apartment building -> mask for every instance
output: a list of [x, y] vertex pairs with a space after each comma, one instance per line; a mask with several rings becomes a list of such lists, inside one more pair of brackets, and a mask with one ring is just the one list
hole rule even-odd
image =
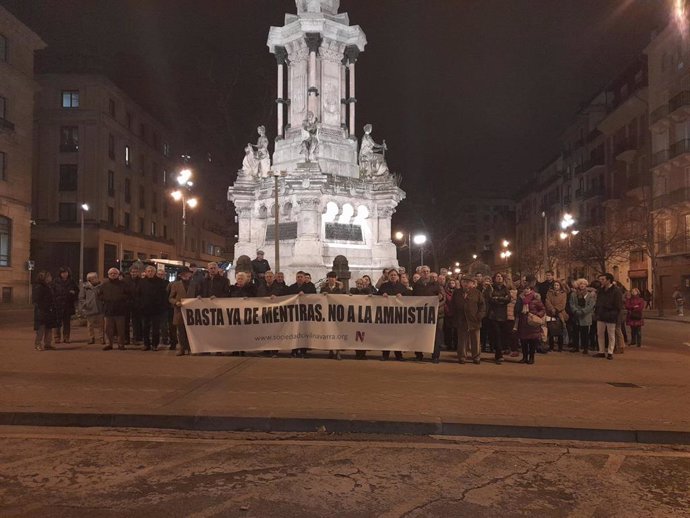
[[38, 268], [54, 269], [61, 265], [67, 265], [77, 272], [81, 245], [80, 233], [83, 217], [84, 235], [84, 272], [95, 271], [102, 273], [119, 259], [157, 258], [193, 260], [202, 262], [219, 259], [225, 252], [225, 238], [213, 224], [214, 216], [212, 209], [201, 202], [196, 208], [187, 210], [187, 227], [183, 244], [181, 206], [169, 194], [178, 187], [175, 178], [183, 165], [173, 153], [170, 134], [167, 128], [102, 74], [43, 74], [38, 77], [40, 88], [36, 108], [37, 130], [36, 146], [37, 164], [34, 171], [32, 252]]
[[30, 273], [29, 269], [31, 222], [31, 194], [34, 122], [34, 94], [37, 88], [33, 73], [35, 51], [46, 47], [40, 38], [0, 5], [0, 304], [24, 304], [30, 301]]
[[673, 308], [672, 294], [676, 286], [680, 286], [686, 296], [690, 296], [690, 40], [672, 23], [653, 39], [645, 50], [649, 65], [649, 121], [651, 133], [652, 209], [652, 221], [654, 228], [654, 244], [657, 253], [655, 269], [658, 277], [658, 292], [654, 298], [666, 308]]

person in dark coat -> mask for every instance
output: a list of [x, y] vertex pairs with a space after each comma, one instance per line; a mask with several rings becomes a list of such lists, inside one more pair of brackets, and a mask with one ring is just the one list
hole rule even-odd
[[264, 284], [265, 274], [271, 269], [269, 263], [264, 257], [264, 250], [256, 250], [257, 257], [251, 261], [252, 273], [255, 280], [257, 284]]
[[281, 296], [286, 294], [287, 288], [284, 283], [279, 283], [276, 279], [275, 275], [271, 270], [265, 271], [264, 282], [257, 287], [257, 297], [264, 297]]
[[[420, 277], [413, 285], [413, 291], [412, 295], [417, 296], [435, 296], [441, 302], [445, 302], [445, 294], [442, 287], [436, 282], [431, 279], [430, 270], [429, 266], [422, 266], [420, 270]], [[440, 351], [443, 340], [443, 332], [442, 325], [437, 320], [437, 329], [434, 342], [434, 350], [432, 354], [432, 363], [439, 363]], [[423, 352], [415, 352], [415, 361], [423, 361]]]
[[469, 276], [463, 276], [461, 280], [461, 288], [455, 291], [452, 298], [453, 312], [458, 332], [458, 362], [462, 364], [466, 363], [467, 350], [469, 345], [471, 351], [473, 363], [479, 364], [481, 356], [480, 347], [480, 331], [482, 320], [486, 312], [486, 303], [484, 295], [472, 285], [476, 282]]
[[174, 328], [177, 332], [177, 337], [180, 347], [175, 356], [182, 356], [186, 354], [191, 354], [190, 346], [183, 319], [183, 316], [181, 311], [182, 301], [187, 298], [192, 298], [192, 292], [193, 288], [192, 281], [192, 273], [190, 269], [186, 267], [182, 267], [178, 274], [178, 280], [171, 284], [168, 301], [173, 307], [173, 324]]
[[125, 319], [131, 307], [131, 294], [128, 283], [120, 279], [120, 271], [116, 268], [110, 268], [107, 273], [108, 279], [102, 283], [101, 288], [98, 294], [103, 305], [107, 343], [103, 350], [112, 350], [115, 333], [117, 331], [118, 348], [124, 351], [126, 334], [125, 329]]
[[149, 265], [144, 269], [144, 277], [139, 281], [138, 302], [142, 323], [142, 332], [145, 351], [151, 350], [156, 351], [160, 342], [160, 337], [161, 315], [167, 309], [168, 303], [168, 297], [166, 289], [167, 285], [166, 281], [156, 276], [156, 267]]
[[[607, 273], [598, 277], [602, 287], [598, 290], [595, 306], [595, 312], [597, 323], [597, 335], [599, 351], [598, 357], [605, 357], [610, 360], [613, 360], [613, 353], [615, 346], [616, 338], [616, 329], [620, 314], [623, 309], [623, 299], [622, 294], [618, 288], [614, 285], [614, 277], [611, 273]], [[608, 351], [604, 353], [606, 334], [608, 337]]]
[[53, 350], [52, 341], [52, 330], [58, 326], [58, 315], [52, 287], [52, 275], [46, 271], [40, 271], [37, 275], [32, 290], [32, 297], [34, 310], [35, 349], [39, 351], [46, 349]]
[[230, 285], [228, 279], [220, 271], [217, 263], [212, 262], [207, 265], [208, 271], [208, 276], [201, 281], [196, 283], [191, 283], [194, 290], [194, 296], [198, 298], [225, 298], [230, 296]]
[[535, 360], [535, 354], [542, 337], [542, 326], [530, 324], [530, 314], [543, 320], [546, 313], [545, 307], [541, 300], [539, 294], [532, 289], [531, 284], [528, 284], [518, 298], [515, 308], [515, 313], [517, 317], [518, 334], [522, 348], [523, 357], [519, 363], [533, 364]]
[[[236, 272], [235, 277], [236, 283], [229, 288], [229, 298], [252, 298], [257, 296], [257, 290], [255, 285], [250, 282], [250, 275], [245, 272]], [[239, 355], [244, 356], [246, 351], [235, 351], [231, 354], [235, 356]]]
[[[125, 319], [125, 331], [124, 344], [127, 345], [131, 343], [139, 345], [142, 341], [142, 322], [139, 304], [138, 290], [142, 275], [143, 264], [139, 260], [130, 266], [129, 272], [123, 275], [123, 280], [126, 284], [131, 299], [128, 302], [128, 310]], [[131, 327], [131, 335], [130, 332], [130, 325]]]
[[[400, 276], [397, 270], [393, 268], [388, 270], [387, 275], [387, 280], [380, 285], [378, 292], [378, 296], [389, 297], [396, 297], [407, 296], [411, 294], [409, 289], [404, 286], [400, 281]], [[394, 351], [395, 357], [397, 361], [404, 361], [403, 351]], [[384, 361], [388, 360], [390, 356], [390, 351], [388, 350], [382, 352], [381, 360]]]
[[54, 340], [55, 344], [59, 344], [61, 340], [65, 343], [70, 343], [71, 318], [75, 313], [75, 305], [78, 297], [79, 289], [76, 282], [72, 278], [69, 267], [60, 267], [58, 276], [52, 284], [57, 312], [58, 325], [54, 330]]
[[[320, 287], [320, 294], [345, 294], [345, 291], [342, 286], [338, 281], [336, 272], [332, 271], [327, 273], [327, 282]], [[342, 360], [340, 350], [329, 350], [329, 358], [335, 358], [337, 360]], [[366, 350], [357, 350], [356, 355], [357, 359], [366, 359]]]
[[508, 319], [507, 309], [508, 305], [511, 301], [511, 295], [504, 281], [504, 276], [500, 273], [496, 273], [493, 277], [493, 283], [491, 289], [487, 292], [488, 304], [488, 317], [490, 324], [491, 344], [493, 345], [495, 356], [495, 362], [499, 364], [503, 363], [503, 348], [509, 344], [503, 344], [503, 338], [509, 334], [505, 327], [512, 324]]

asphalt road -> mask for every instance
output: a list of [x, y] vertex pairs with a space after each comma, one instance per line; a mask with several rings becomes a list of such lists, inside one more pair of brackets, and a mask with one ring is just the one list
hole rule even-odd
[[0, 427], [0, 515], [4, 517], [115, 517], [312, 517], [335, 516], [360, 517], [509, 517], [528, 516], [551, 517], [690, 517], [690, 447], [664, 447], [594, 443], [541, 442], [450, 437], [340, 436], [323, 433], [297, 434], [198, 433], [124, 429], [61, 429]]

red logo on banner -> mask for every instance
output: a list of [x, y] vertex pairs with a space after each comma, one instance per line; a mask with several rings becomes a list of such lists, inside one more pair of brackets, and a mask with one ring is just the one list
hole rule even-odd
[[358, 342], [356, 341], [364, 342], [365, 332], [361, 331], [356, 331], [356, 337], [355, 341]]

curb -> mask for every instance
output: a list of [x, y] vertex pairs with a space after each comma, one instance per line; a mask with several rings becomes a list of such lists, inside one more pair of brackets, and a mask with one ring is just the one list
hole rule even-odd
[[645, 321], [646, 320], [652, 320], [670, 322], [675, 322], [685, 324], [690, 324], [690, 320], [680, 320], [666, 317], [650, 316], [644, 316]]
[[256, 417], [125, 414], [58, 413], [36, 412], [0, 412], [0, 426], [104, 427], [109, 428], [151, 428], [198, 431], [309, 432], [324, 431], [332, 433], [390, 434], [413, 435], [443, 435], [454, 436], [516, 438], [551, 440], [566, 440], [655, 444], [679, 444], [690, 445], [690, 431], [638, 430], [561, 427], [551, 427], [443, 422], [418, 422], [341, 419]]

